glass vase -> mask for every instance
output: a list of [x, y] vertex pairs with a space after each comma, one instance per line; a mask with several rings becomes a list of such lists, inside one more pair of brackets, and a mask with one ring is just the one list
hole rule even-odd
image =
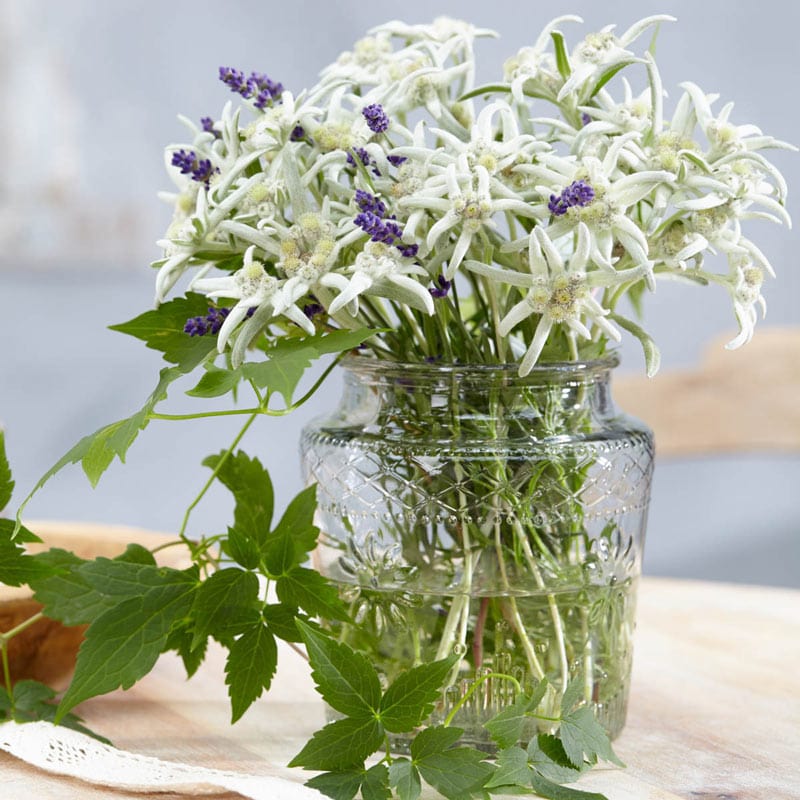
[[[307, 426], [301, 439], [305, 479], [318, 485], [320, 545], [314, 556], [316, 568], [338, 585], [353, 622], [331, 624], [338, 638], [367, 656], [387, 684], [406, 668], [454, 654], [461, 655], [434, 710], [433, 723], [451, 718], [474, 746], [493, 749], [484, 723], [546, 677], [550, 686], [525, 735], [548, 729], [567, 685], [575, 682], [612, 738], [624, 726], [631, 670], [636, 590], [640, 571], [653, 462], [653, 437], [648, 427], [616, 410], [610, 394], [610, 375], [618, 359], [539, 365], [523, 379], [512, 366], [405, 364], [355, 356], [344, 361], [344, 391], [337, 410]], [[401, 735], [392, 744], [401, 751], [408, 741]]]

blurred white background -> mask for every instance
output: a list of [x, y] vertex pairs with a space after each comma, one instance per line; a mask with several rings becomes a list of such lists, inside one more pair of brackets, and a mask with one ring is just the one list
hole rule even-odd
[[[0, 278], [3, 282], [0, 415], [17, 481], [16, 505], [46, 470], [83, 435], [138, 408], [155, 383], [160, 357], [137, 342], [105, 329], [146, 310], [152, 304], [154, 244], [168, 224], [170, 212], [154, 195], [170, 185], [163, 166], [163, 145], [184, 139], [176, 114], [217, 116], [230, 92], [216, 79], [219, 65], [266, 72], [294, 91], [314, 83], [317, 72], [375, 24], [400, 15], [407, 22], [424, 22], [444, 13], [497, 29], [502, 38], [479, 43], [480, 80], [499, 76], [504, 59], [532, 41], [551, 16], [579, 13], [587, 24], [563, 26], [569, 43], [613, 21], [623, 30], [641, 16], [670, 12], [679, 22], [661, 27], [657, 58], [672, 107], [680, 81], [691, 80], [735, 103], [733, 123], [754, 123], [775, 137], [800, 143], [797, 51], [800, 5], [772, 0], [738, 6], [724, 0], [640, 2], [574, 0], [571, 4], [525, 4], [513, 1], [407, 2], [208, 2], [0, 0], [0, 155]], [[800, 456], [757, 455], [684, 461], [658, 460], [645, 562], [645, 572], [800, 587]], [[28, 517], [98, 520], [173, 531], [206, 477], [201, 458], [226, 446], [234, 435], [235, 422], [153, 423], [130, 451], [127, 465], [115, 464], [93, 492], [76, 466], [58, 476], [29, 504]], [[692, 365], [711, 336], [736, 327], [727, 298], [720, 290], [663, 285], [647, 301], [647, 323], [662, 348], [664, 370]], [[272, 469], [281, 504], [301, 487], [296, 443], [301, 425], [334, 401], [339, 387], [336, 380], [297, 415], [253, 428], [245, 445]], [[749, 231], [774, 263], [779, 278], [765, 287], [769, 325], [800, 324], [800, 283], [793, 232], [757, 223]], [[190, 531], [219, 532], [228, 522], [232, 503], [224, 492], [212, 492], [195, 513]], [[789, 211], [798, 218], [800, 155], [776, 150], [772, 157], [790, 184]], [[624, 369], [643, 370], [638, 344], [623, 345]], [[172, 411], [191, 406], [178, 387], [171, 390]]]

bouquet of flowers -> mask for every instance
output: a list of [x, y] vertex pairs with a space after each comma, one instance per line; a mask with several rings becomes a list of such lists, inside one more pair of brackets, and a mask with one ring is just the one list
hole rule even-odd
[[[739, 329], [731, 348], [752, 337], [765, 276], [774, 274], [767, 257], [744, 233], [741, 222], [756, 218], [787, 224], [785, 181], [760, 151], [790, 146], [732, 120], [732, 107], [687, 82], [671, 116], [665, 116], [662, 83], [652, 53], [632, 49], [671, 17], [646, 18], [619, 34], [611, 25], [568, 48], [561, 28], [580, 19], [566, 15], [550, 22], [535, 42], [509, 58], [495, 84], [476, 86], [474, 44], [494, 32], [446, 18], [429, 25], [382, 24], [322, 71], [318, 85], [295, 94], [265, 74], [221, 66], [218, 78], [236, 97], [217, 118], [184, 119], [191, 137], [166, 149], [166, 167], [177, 189], [163, 196], [175, 208], [155, 277], [157, 308], [114, 328], [143, 340], [167, 360], [156, 387], [140, 411], [83, 439], [40, 482], [68, 463], [80, 462], [93, 484], [151, 420], [241, 414], [245, 424], [229, 447], [205, 461], [213, 472], [189, 512], [216, 479], [233, 491], [235, 522], [226, 535], [191, 537], [188, 511], [175, 541], [191, 549], [193, 570], [161, 570], [139, 550], [115, 562], [85, 562], [50, 553], [2, 580], [29, 580], [52, 617], [90, 624], [72, 684], [59, 705], [59, 718], [84, 699], [132, 683], [148, 672], [161, 651], [178, 650], [192, 674], [212, 637], [230, 650], [227, 673], [235, 721], [269, 686], [277, 659], [276, 639], [305, 644], [321, 694], [340, 717], [314, 736], [293, 763], [327, 772], [309, 782], [331, 797], [419, 797], [421, 778], [452, 799], [522, 786], [548, 797], [572, 796], [556, 784], [570, 782], [599, 759], [617, 760], [592, 712], [592, 682], [569, 672], [566, 655], [573, 643], [550, 587], [546, 602], [559, 639], [552, 670], [522, 641], [532, 674], [527, 681], [500, 674], [515, 687], [506, 708], [484, 725], [499, 759], [457, 744], [461, 731], [450, 725], [487, 673], [445, 713], [436, 705], [461, 668], [469, 613], [454, 600], [435, 623], [451, 638], [429, 658], [418, 658], [409, 670], [375, 670], [366, 618], [320, 573], [303, 565], [318, 541], [313, 485], [296, 497], [275, 526], [270, 476], [238, 446], [255, 418], [287, 414], [312, 396], [341, 356], [358, 348], [360, 359], [393, 364], [510, 365], [523, 378], [543, 363], [598, 360], [627, 331], [643, 344], [649, 375], [658, 370], [658, 346], [622, 303], [638, 311], [660, 278], [717, 285], [729, 294]], [[580, 567], [587, 552], [517, 524], [493, 543], [500, 561], [536, 572], [541, 558], [556, 582]], [[229, 409], [174, 415], [155, 410], [174, 381], [198, 372], [190, 397], [232, 398]], [[109, 659], [104, 633], [139, 614], [152, 634], [133, 661], [122, 644]], [[524, 494], [545, 476], [501, 465], [496, 483]], [[411, 733], [408, 759], [387, 754], [375, 765], [364, 764], [393, 735]], [[338, 355], [302, 396], [294, 396], [307, 368], [326, 353]], [[460, 529], [452, 573], [472, 579], [466, 529]], [[408, 419], [424, 428], [432, 418], [430, 405], [407, 399]], [[489, 419], [511, 403], [501, 384], [489, 385]], [[577, 423], [543, 409], [541, 416], [551, 435]], [[477, 548], [490, 545], [479, 525], [470, 535]], [[24, 527], [9, 539], [21, 559]], [[479, 480], [458, 464], [460, 486]], [[498, 619], [513, 617], [513, 602], [498, 606]], [[85, 593], [62, 592], [65, 575]], [[637, 94], [626, 75], [645, 80]], [[723, 269], [705, 258], [720, 253]], [[185, 292], [169, 300], [182, 280]]]

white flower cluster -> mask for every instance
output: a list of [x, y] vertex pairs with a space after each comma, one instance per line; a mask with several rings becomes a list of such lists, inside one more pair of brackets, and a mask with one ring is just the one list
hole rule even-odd
[[[239, 357], [257, 336], [366, 325], [385, 330], [375, 348], [396, 359], [453, 358], [501, 362], [521, 356], [520, 372], [525, 375], [541, 357], [578, 358], [621, 336], [617, 324], [643, 337], [647, 335], [615, 310], [624, 294], [652, 290], [660, 277], [719, 284], [729, 292], [741, 331], [730, 346], [744, 344], [752, 334], [764, 275], [774, 273], [765, 255], [742, 231], [742, 221], [755, 218], [788, 224], [785, 181], [760, 150], [792, 147], [763, 134], [754, 126], [732, 123], [732, 103], [713, 110], [717, 98], [686, 82], [671, 119], [664, 119], [662, 83], [652, 55], [631, 50], [640, 35], [671, 17], [649, 16], [618, 36], [612, 26], [588, 35], [569, 51], [559, 26], [581, 20], [570, 15], [550, 22], [536, 42], [505, 61], [502, 81], [476, 88], [474, 40], [494, 33], [445, 17], [429, 25], [386, 24], [377, 28], [322, 72], [318, 85], [295, 96], [263, 77], [221, 68], [220, 78], [242, 98], [226, 106], [219, 120], [191, 124], [192, 142], [167, 148], [167, 165], [179, 191], [167, 196], [176, 209], [158, 266], [157, 297], [161, 302], [186, 269], [194, 272], [189, 288], [235, 304], [218, 334], [221, 352], [236, 338]], [[623, 73], [630, 68], [647, 78], [647, 90], [636, 96]], [[706, 253], [721, 253], [728, 264], [714, 272], [703, 259]]]

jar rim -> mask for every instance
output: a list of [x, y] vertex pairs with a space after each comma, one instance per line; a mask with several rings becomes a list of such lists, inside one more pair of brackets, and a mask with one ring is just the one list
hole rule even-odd
[[406, 376], [410, 373], [419, 376], [466, 375], [478, 377], [480, 376], [503, 375], [522, 381], [531, 380], [548, 376], [587, 376], [607, 372], [620, 365], [621, 361], [618, 351], [611, 351], [601, 358], [588, 360], [541, 362], [536, 364], [526, 376], [518, 376], [519, 363], [493, 364], [434, 362], [403, 362], [363, 355], [346, 355], [338, 364], [345, 369], [361, 375]]

